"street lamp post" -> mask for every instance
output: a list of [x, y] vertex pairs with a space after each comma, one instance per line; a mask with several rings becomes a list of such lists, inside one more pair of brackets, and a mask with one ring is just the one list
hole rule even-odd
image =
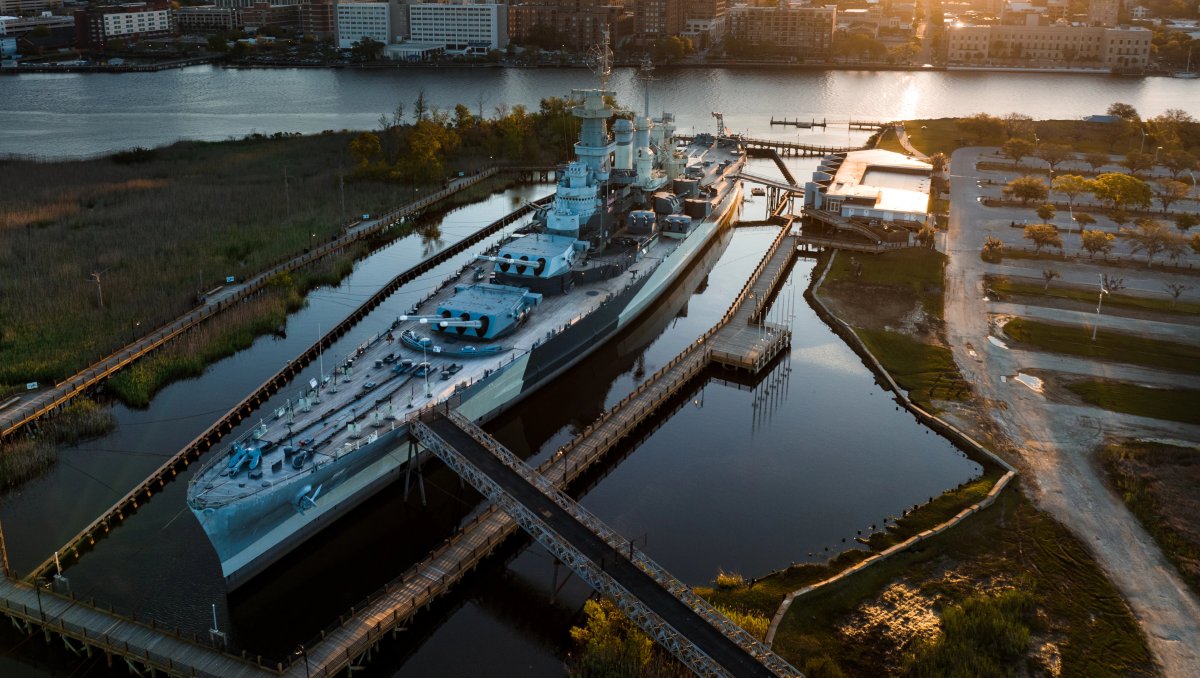
[[1139, 147], [1139, 152], [1144, 152], [1144, 146], [1145, 138], [1146, 134], [1144, 128], [1141, 127], [1139, 122], [1139, 131], [1141, 134], [1141, 141]]
[[306, 647], [302, 644], [298, 644], [292, 655], [295, 656], [302, 656], [304, 662], [306, 678], [310, 678], [310, 671]]
[[1153, 162], [1156, 166], [1158, 162], [1159, 152], [1163, 150], [1163, 146], [1161, 146], [1156, 147], [1156, 148]]
[[1103, 298], [1108, 292], [1104, 285], [1104, 276], [1101, 275], [1100, 291], [1098, 297], [1098, 303], [1096, 312], [1097, 316], [1096, 322], [1094, 325], [1091, 340], [1095, 341], [1100, 320], [1100, 316]]

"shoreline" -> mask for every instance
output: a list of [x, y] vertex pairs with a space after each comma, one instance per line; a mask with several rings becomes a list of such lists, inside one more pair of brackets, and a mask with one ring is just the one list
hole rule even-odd
[[[154, 72], [207, 64], [230, 70], [280, 69], [374, 71], [422, 69], [506, 69], [529, 70], [552, 69], [587, 69], [584, 65], [554, 63], [524, 64], [493, 62], [458, 62], [448, 63], [395, 61], [363, 63], [319, 63], [289, 62], [223, 63], [218, 54], [156, 63], [121, 65], [96, 64], [59, 66], [31, 64], [0, 69], [0, 75], [58, 74], [65, 73], [107, 73], [112, 74]], [[786, 71], [933, 72], [1045, 74], [1054, 75], [1085, 75], [1127, 78], [1173, 77], [1172, 73], [1123, 73], [1099, 68], [1046, 68], [1013, 66], [864, 64], [721, 60], [717, 61], [666, 63], [657, 66], [663, 69], [775, 70]], [[637, 68], [640, 64], [633, 62], [615, 63], [616, 68]]]

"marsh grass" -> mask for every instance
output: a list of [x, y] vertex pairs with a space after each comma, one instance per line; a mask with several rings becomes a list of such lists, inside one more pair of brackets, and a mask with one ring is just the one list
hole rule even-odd
[[73, 445], [81, 441], [102, 435], [112, 430], [116, 423], [110, 409], [90, 400], [78, 399], [53, 418], [43, 422], [35, 434], [7, 443], [0, 444], [0, 489], [10, 488], [38, 475], [51, 466], [57, 459], [59, 447]]
[[[346, 212], [350, 215], [379, 212], [413, 199], [413, 186], [349, 178], [354, 164], [348, 154], [349, 132], [310, 136], [218, 142], [181, 142], [156, 150], [141, 162], [121, 163], [106, 159], [58, 162], [0, 161], [0, 285], [0, 391], [28, 381], [55, 382], [133, 339], [136, 332], [157, 326], [194, 306], [198, 293], [213, 288], [228, 275], [243, 279], [338, 233], [342, 219], [339, 168], [344, 169]], [[103, 307], [91, 273], [99, 273]]]

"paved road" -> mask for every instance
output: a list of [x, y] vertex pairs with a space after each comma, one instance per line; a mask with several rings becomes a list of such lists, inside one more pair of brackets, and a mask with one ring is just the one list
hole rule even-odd
[[775, 675], [717, 629], [690, 610], [684, 603], [657, 584], [650, 576], [643, 572], [536, 488], [502, 463], [489, 451], [447, 419], [438, 416], [429, 426], [432, 430], [525, 507], [542, 517], [555, 532], [595, 563], [622, 586], [653, 610], [676, 630], [734, 676], [755, 676], [770, 677]]
[[[974, 166], [985, 149], [970, 148], [957, 150], [950, 160], [952, 192], [950, 223], [945, 245], [950, 257], [946, 270], [946, 332], [957, 363], [983, 402], [996, 404], [987, 411], [1019, 453], [1018, 465], [1032, 484], [1035, 502], [1061, 521], [1089, 547], [1129, 604], [1145, 632], [1152, 651], [1167, 676], [1194, 676], [1200, 663], [1200, 603], [1143, 528], [1104, 483], [1093, 459], [1094, 450], [1111, 435], [1198, 440], [1196, 426], [1117, 415], [1102, 410], [1049, 403], [1022, 384], [999, 379], [1033, 367], [1050, 370], [1084, 372], [1105, 376], [1126, 367], [1001, 348], [989, 341], [989, 309], [983, 293], [983, 275], [1001, 270], [980, 260], [979, 253], [984, 239], [995, 232], [1016, 232], [1008, 227], [1009, 211], [984, 207], [977, 201], [982, 193]], [[1159, 274], [1146, 271], [1144, 285], [1156, 287]], [[1182, 375], [1174, 380], [1168, 382], [1191, 386], [1196, 379]], [[1087, 274], [1081, 270], [1071, 266], [1070, 276]]]

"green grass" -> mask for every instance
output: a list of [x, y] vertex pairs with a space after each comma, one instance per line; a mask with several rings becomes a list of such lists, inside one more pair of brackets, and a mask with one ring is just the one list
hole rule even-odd
[[938, 412], [933, 402], [937, 400], [965, 400], [970, 394], [970, 386], [962, 379], [949, 348], [922, 343], [904, 334], [886, 330], [873, 330], [856, 328], [855, 331], [871, 353], [878, 359], [900, 387], [904, 388], [912, 400], [927, 411]]
[[[1098, 297], [1098, 286], [1087, 287], [1058, 282], [1053, 282], [1047, 290], [1042, 283], [1017, 281], [1005, 276], [989, 276], [987, 282], [990, 287], [1002, 295], [1023, 295], [1064, 299], [1089, 304], [1096, 304]], [[1122, 294], [1105, 295], [1104, 307], [1117, 307], [1148, 310], [1157, 312], [1187, 315], [1200, 314], [1200, 303], [1184, 301], [1174, 303], [1170, 300]]]
[[1044, 351], [1131, 364], [1192, 374], [1200, 373], [1200, 346], [1196, 346], [1142, 337], [1137, 335], [1102, 329], [1097, 332], [1096, 341], [1091, 341], [1091, 330], [1085, 327], [1053, 324], [1017, 317], [1004, 326], [1004, 333], [1014, 340]]
[[926, 155], [931, 156], [937, 153], [945, 153], [948, 157], [955, 149], [966, 144], [960, 143], [963, 137], [956, 118], [933, 119], [905, 121], [904, 126], [912, 146]]
[[1087, 380], [1068, 384], [1067, 388], [1088, 403], [1108, 410], [1134, 415], [1200, 425], [1200, 391], [1187, 389], [1169, 389], [1151, 388], [1131, 383], [1109, 380]]
[[[943, 293], [942, 282], [946, 256], [934, 250], [926, 248], [908, 248], [881, 253], [877, 255], [861, 255], [843, 254], [835, 258], [826, 280], [833, 282], [884, 286], [909, 290], [920, 302], [928, 314], [939, 319], [943, 318]], [[856, 277], [851, 262], [852, 258], [861, 265], [861, 273]]]
[[[1186, 582], [1196, 593], [1200, 594], [1200, 544], [1198, 524], [1200, 516], [1195, 505], [1200, 476], [1198, 472], [1199, 450], [1149, 442], [1128, 442], [1109, 446], [1101, 452], [1100, 459], [1109, 479], [1126, 505], [1160, 546], [1166, 556], [1177, 568]], [[1189, 500], [1193, 505], [1182, 505]]]
[[968, 598], [960, 604], [947, 607], [942, 612], [942, 635], [935, 640], [918, 643], [904, 672], [909, 676], [936, 678], [955, 675], [986, 676], [1000, 676], [1027, 673], [1032, 629], [1039, 626], [1033, 594], [1025, 591], [1007, 590], [995, 595], [979, 595]]

